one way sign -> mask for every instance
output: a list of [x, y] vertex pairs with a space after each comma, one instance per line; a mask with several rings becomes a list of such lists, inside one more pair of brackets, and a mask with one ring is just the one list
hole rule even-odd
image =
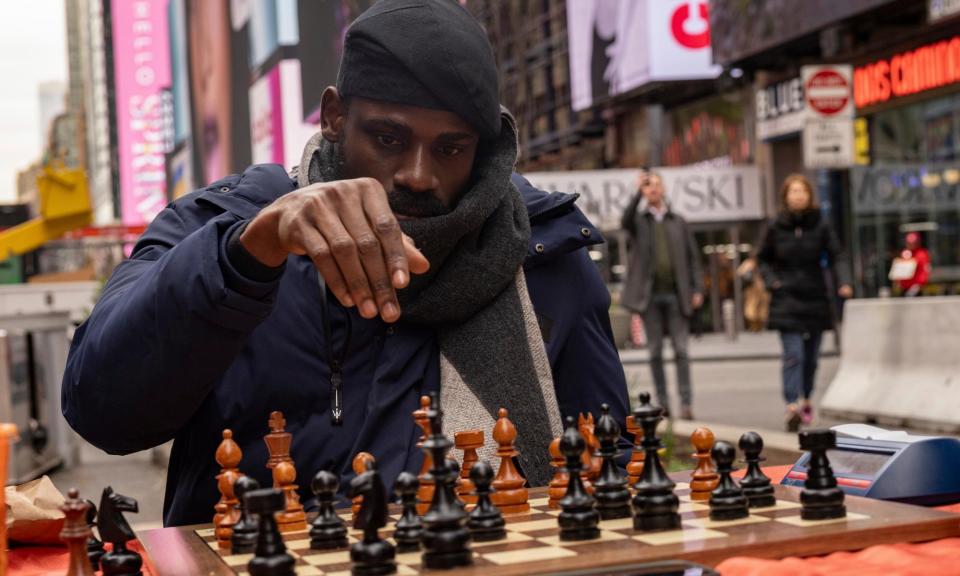
[[809, 119], [804, 126], [803, 135], [804, 166], [809, 169], [830, 168], [845, 168], [851, 166], [854, 160], [854, 133], [852, 119]]

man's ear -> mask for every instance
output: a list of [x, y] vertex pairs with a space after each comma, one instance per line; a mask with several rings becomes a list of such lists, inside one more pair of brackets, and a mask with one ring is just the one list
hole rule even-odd
[[345, 124], [345, 107], [342, 99], [337, 90], [334, 86], [328, 86], [324, 91], [321, 98], [321, 133], [324, 139], [330, 142], [338, 142], [342, 138]]

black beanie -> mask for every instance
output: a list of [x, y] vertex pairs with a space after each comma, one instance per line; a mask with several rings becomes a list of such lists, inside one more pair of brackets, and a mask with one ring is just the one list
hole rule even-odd
[[484, 139], [498, 136], [501, 125], [498, 80], [493, 52], [486, 35], [479, 23], [456, 0], [381, 0], [356, 19], [347, 31], [337, 82], [338, 90], [343, 97], [355, 96], [394, 103], [454, 112], [474, 127]]

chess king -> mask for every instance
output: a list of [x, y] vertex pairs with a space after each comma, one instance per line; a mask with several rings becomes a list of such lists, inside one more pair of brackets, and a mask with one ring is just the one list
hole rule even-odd
[[[517, 131], [512, 116], [501, 107], [493, 51], [481, 26], [454, 0], [382, 0], [360, 16], [348, 29], [336, 84], [323, 90], [319, 131], [305, 146], [299, 166], [256, 165], [177, 200], [159, 214], [107, 284], [89, 319], [76, 331], [61, 389], [65, 419], [88, 441], [110, 453], [129, 454], [173, 439], [163, 518], [168, 525], [208, 522], [217, 494], [215, 453], [223, 429], [230, 428], [244, 455], [239, 469], [265, 486], [271, 485], [263, 436], [269, 411], [282, 410], [294, 439], [290, 453], [302, 479], [323, 468], [351, 478], [351, 456], [363, 450], [374, 455], [388, 489], [402, 470], [417, 472], [423, 455], [416, 447], [421, 432], [410, 417], [421, 395], [440, 390], [447, 430], [492, 430], [498, 407], [507, 406], [518, 433], [519, 463], [531, 486], [546, 485], [550, 477], [548, 445], [561, 433], [561, 414], [596, 413], [606, 401], [615, 420], [623, 423], [628, 404], [623, 373], [613, 341], [608, 315], [609, 295], [586, 251], [603, 238], [574, 204], [575, 196], [540, 192], [513, 171], [518, 152]], [[496, 447], [489, 441], [479, 456], [490, 459]], [[309, 482], [299, 482], [300, 498], [307, 502]]]

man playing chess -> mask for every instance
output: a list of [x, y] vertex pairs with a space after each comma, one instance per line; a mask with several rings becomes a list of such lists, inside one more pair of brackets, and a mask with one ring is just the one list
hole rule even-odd
[[88, 320], [76, 331], [61, 389], [65, 419], [87, 440], [110, 453], [129, 454], [173, 439], [163, 516], [167, 525], [208, 522], [217, 494], [215, 453], [223, 428], [230, 428], [244, 455], [239, 469], [270, 485], [264, 436], [270, 411], [283, 411], [303, 494], [315, 471], [327, 468], [348, 477], [354, 453], [372, 452], [388, 485], [404, 470], [417, 471], [423, 455], [416, 445], [421, 432], [411, 416], [421, 395], [440, 390], [447, 430], [484, 429], [487, 441], [480, 458], [490, 457], [496, 447], [490, 436], [499, 406], [507, 406], [518, 433], [519, 462], [531, 485], [545, 485], [550, 477], [548, 445], [562, 432], [561, 416], [598, 411], [604, 401], [619, 423], [627, 413], [626, 389], [608, 318], [609, 295], [585, 249], [603, 239], [574, 205], [575, 196], [543, 193], [512, 172], [517, 156], [517, 131], [511, 116], [500, 108], [495, 60], [483, 29], [453, 0], [382, 0], [348, 29], [337, 84], [322, 93], [321, 131], [306, 145], [300, 165], [290, 173], [278, 165], [256, 165], [177, 200], [158, 215], [136, 246], [130, 259], [118, 266]]

